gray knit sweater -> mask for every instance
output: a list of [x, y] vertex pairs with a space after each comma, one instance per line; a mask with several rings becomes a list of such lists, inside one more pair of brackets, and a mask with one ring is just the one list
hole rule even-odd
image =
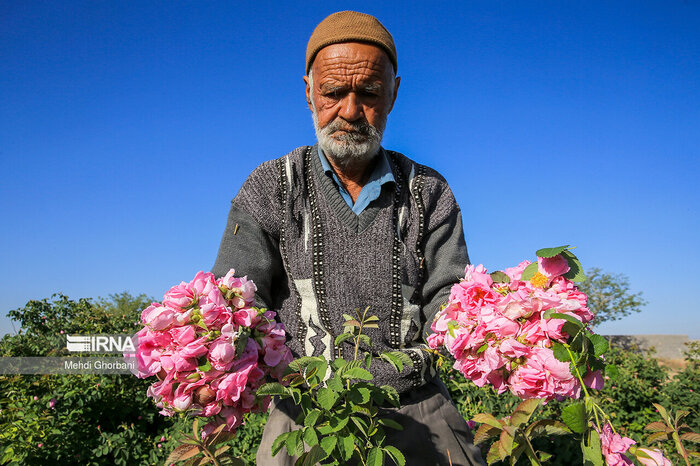
[[398, 374], [382, 360], [373, 361], [371, 369], [376, 385], [390, 384], [401, 393], [422, 385], [435, 376], [432, 358], [422, 343], [434, 316], [448, 297], [450, 288], [463, 274], [468, 261], [460, 210], [444, 178], [432, 169], [418, 164], [398, 153], [386, 151], [396, 182], [383, 185], [380, 196], [357, 216], [341, 197], [336, 185], [323, 171], [315, 148], [307, 146], [297, 149], [279, 159], [265, 162], [253, 171], [233, 201], [213, 272], [220, 277], [232, 267], [240, 274], [245, 274], [256, 283], [259, 302], [277, 311], [289, 334], [288, 344], [295, 356], [324, 354], [329, 359], [340, 352], [344, 357], [352, 357], [350, 341], [334, 348], [334, 338], [343, 331], [343, 314], [367, 308], [380, 319], [379, 329], [367, 329], [375, 352], [398, 350], [406, 352], [415, 363]]

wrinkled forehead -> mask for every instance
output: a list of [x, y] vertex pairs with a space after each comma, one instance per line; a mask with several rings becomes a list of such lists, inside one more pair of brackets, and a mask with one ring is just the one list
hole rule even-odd
[[345, 42], [330, 45], [325, 47], [318, 52], [311, 66], [315, 77], [319, 78], [326, 75], [352, 76], [356, 75], [381, 79], [388, 79], [393, 77], [393, 66], [387, 54], [382, 48], [372, 44], [359, 42]]

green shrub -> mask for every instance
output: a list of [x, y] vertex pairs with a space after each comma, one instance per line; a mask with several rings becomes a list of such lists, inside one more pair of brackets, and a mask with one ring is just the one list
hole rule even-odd
[[[152, 400], [146, 397], [146, 390], [155, 379], [141, 380], [129, 375], [14, 375], [0, 377], [0, 464], [78, 464], [101, 465], [162, 464], [176, 445], [181, 432], [190, 432], [193, 420], [189, 418], [168, 418], [160, 415]], [[667, 371], [650, 355], [616, 348], [609, 352], [608, 361], [618, 366], [620, 377], [608, 381], [598, 396], [601, 404], [613, 417], [615, 427], [643, 445], [646, 441], [645, 425], [660, 418], [651, 403], [656, 402], [674, 411], [683, 408], [690, 410], [687, 422], [697, 432], [700, 425], [700, 368], [698, 347], [690, 347], [686, 369], [669, 379]], [[0, 356], [65, 356], [65, 333], [131, 333], [139, 328], [140, 310], [151, 302], [145, 295], [135, 297], [123, 292], [105, 300], [82, 299], [74, 301], [62, 295], [55, 295], [51, 300], [31, 301], [24, 307], [10, 312], [8, 316], [22, 325], [18, 335], [7, 335], [0, 340]], [[440, 374], [459, 410], [468, 419], [481, 412], [489, 412], [499, 417], [510, 414], [519, 401], [514, 395], [506, 394], [498, 395], [492, 388], [480, 388], [465, 380], [448, 362], [440, 369]], [[267, 415], [249, 415], [245, 424], [228, 443], [231, 453], [253, 465]], [[555, 454], [548, 464], [581, 464], [579, 444], [569, 437], [554, 437], [547, 439], [537, 439], [536, 448]], [[558, 417], [565, 402], [552, 401], [538, 410], [533, 420]], [[675, 464], [679, 459], [671, 444], [663, 444], [669, 457]]]

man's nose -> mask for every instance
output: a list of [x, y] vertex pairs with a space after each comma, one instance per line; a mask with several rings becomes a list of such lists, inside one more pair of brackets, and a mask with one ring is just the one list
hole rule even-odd
[[361, 103], [354, 92], [349, 92], [345, 97], [340, 103], [341, 107], [339, 111], [339, 115], [346, 121], [355, 121], [363, 116], [363, 109]]

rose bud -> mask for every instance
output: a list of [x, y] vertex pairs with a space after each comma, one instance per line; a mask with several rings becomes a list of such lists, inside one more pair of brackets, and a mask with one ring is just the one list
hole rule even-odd
[[214, 400], [216, 396], [216, 392], [207, 386], [203, 386], [196, 389], [194, 399], [195, 403], [203, 406], [208, 404]]

